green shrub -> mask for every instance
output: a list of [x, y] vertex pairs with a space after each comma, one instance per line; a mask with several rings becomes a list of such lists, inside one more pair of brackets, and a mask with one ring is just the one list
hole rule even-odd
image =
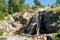
[[51, 10], [55, 12], [60, 14], [60, 6], [53, 8], [49, 8], [49, 10]]
[[56, 33], [60, 33], [60, 29], [59, 31], [58, 29]]
[[60, 40], [60, 38], [57, 37], [56, 40]]
[[5, 18], [4, 19], [4, 15], [0, 10], [0, 20], [4, 20]]
[[60, 24], [60, 19], [55, 21], [52, 23]]
[[4, 14], [1, 10], [0, 12], [0, 21], [6, 20], [5, 19], [5, 17], [8, 17], [9, 20], [9, 13], [5, 12]]
[[3, 31], [0, 31], [0, 35], [2, 36], [3, 35]]
[[1, 36], [5, 33], [3, 32], [8, 32], [5, 30], [1, 29], [0, 32], [0, 36]]

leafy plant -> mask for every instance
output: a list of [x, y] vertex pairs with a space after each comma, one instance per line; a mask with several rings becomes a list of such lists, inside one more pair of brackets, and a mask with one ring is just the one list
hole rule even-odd
[[56, 40], [60, 40], [60, 38], [57, 37]]
[[1, 37], [4, 33], [4, 32], [8, 32], [6, 30], [2, 29], [1, 28], [0, 33]]
[[49, 10], [51, 10], [55, 12], [56, 13], [60, 14], [60, 6], [53, 8], [49, 8]]

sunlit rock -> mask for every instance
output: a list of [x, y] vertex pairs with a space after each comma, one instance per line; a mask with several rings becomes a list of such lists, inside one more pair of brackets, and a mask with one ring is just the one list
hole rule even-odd
[[15, 22], [11, 24], [15, 26], [12, 26], [17, 29], [15, 30], [20, 30], [18, 29], [23, 28], [23, 25]]
[[31, 13], [27, 12], [23, 14], [23, 18], [27, 19], [27, 25], [29, 22], [32, 18], [32, 17]]
[[11, 24], [10, 24], [6, 21], [4, 21], [0, 24], [4, 27], [2, 28], [8, 31], [13, 31], [14, 29]]
[[56, 34], [47, 34], [47, 40], [56, 40]]
[[10, 16], [10, 21], [13, 22], [15, 21], [12, 15], [8, 15]]

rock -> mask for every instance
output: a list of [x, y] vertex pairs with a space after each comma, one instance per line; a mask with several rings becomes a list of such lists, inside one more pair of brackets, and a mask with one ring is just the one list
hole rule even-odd
[[15, 21], [19, 21], [19, 19], [23, 19], [22, 15], [15, 15], [17, 16], [13, 16], [13, 17]]
[[[13, 32], [11, 33], [9, 34], [14, 35], [12, 33], [17, 32], [19, 34], [23, 34], [24, 31], [25, 34], [34, 35], [38, 34], [39, 36], [40, 33], [44, 33], [42, 34], [47, 33], [51, 33], [53, 29], [54, 31], [56, 28], [56, 31], [59, 27], [60, 29], [60, 26], [56, 24], [53, 24], [53, 21], [57, 21], [55, 20], [59, 19], [59, 15], [58, 14], [54, 14], [53, 11], [49, 11], [42, 9], [37, 10], [37, 13], [33, 14], [35, 15], [31, 14], [31, 12], [26, 12], [22, 15], [18, 14], [19, 15], [12, 15], [14, 16], [10, 15], [10, 21], [3, 21], [0, 26], [2, 26], [0, 28], [3, 29], [7, 30], [8, 31]], [[49, 36], [47, 36], [49, 40], [49, 38], [53, 38]], [[51, 39], [51, 40], [52, 40], [53, 39]]]
[[3, 27], [0, 23], [0, 29], [3, 29]]
[[47, 9], [40, 8], [36, 10], [35, 13], [42, 12], [46, 11]]
[[33, 35], [37, 33], [36, 32], [37, 24], [35, 22], [34, 24], [30, 24], [29, 27], [25, 28], [24, 29], [25, 34]]
[[25, 12], [27, 13], [24, 13], [23, 18], [27, 19], [27, 25], [29, 23], [32, 18], [32, 16], [29, 12]]
[[56, 34], [47, 34], [47, 40], [56, 40]]
[[6, 21], [4, 21], [0, 24], [4, 27], [2, 28], [8, 31], [14, 31], [16, 29], [14, 28], [13, 28], [11, 24], [10, 24]]
[[28, 12], [26, 12], [23, 14], [23, 18], [24, 17], [28, 16]]
[[37, 33], [37, 24], [35, 23], [33, 24], [32, 24], [28, 27], [30, 27], [30, 30], [28, 29], [30, 31], [29, 34], [32, 35], [33, 35]]
[[27, 24], [27, 19], [23, 18], [24, 19], [20, 20], [20, 23], [23, 24]]
[[14, 22], [15, 21], [12, 15], [8, 15], [10, 16], [10, 22]]
[[27, 19], [23, 18], [23, 16], [22, 15], [18, 15], [14, 17], [15, 21], [20, 21], [21, 24], [27, 24]]
[[32, 16], [27, 16], [29, 17], [25, 17], [23, 18], [27, 19], [27, 25], [29, 23], [32, 18]]
[[[16, 23], [16, 22], [12, 23], [12, 25], [15, 25], [13, 26], [14, 28], [16, 28], [16, 30], [19, 30], [20, 28], [23, 28], [23, 25], [22, 24]], [[15, 26], [15, 27], [14, 26]]]
[[20, 22], [18, 22], [11, 23], [12, 27], [16, 29], [13, 31], [17, 33], [15, 34], [23, 34], [24, 30], [24, 25], [19, 23]]
[[47, 40], [53, 40], [51, 37], [47, 36]]
[[11, 15], [15, 17], [18, 15], [19, 15], [21, 14], [17, 12]]

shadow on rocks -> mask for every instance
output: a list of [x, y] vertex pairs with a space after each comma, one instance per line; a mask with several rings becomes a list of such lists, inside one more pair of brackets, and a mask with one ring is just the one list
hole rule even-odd
[[51, 40], [53, 39], [49, 36], [47, 36], [47, 40]]

